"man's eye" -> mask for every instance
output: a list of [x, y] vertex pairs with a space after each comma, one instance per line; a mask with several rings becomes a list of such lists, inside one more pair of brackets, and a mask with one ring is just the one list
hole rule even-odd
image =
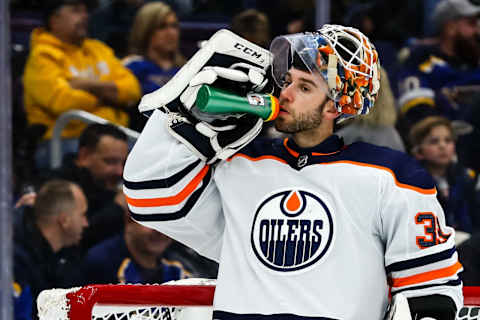
[[284, 80], [282, 84], [282, 88], [286, 88], [292, 83], [290, 81]]
[[309, 92], [310, 90], [310, 88], [306, 86], [301, 86], [301, 90], [304, 92]]

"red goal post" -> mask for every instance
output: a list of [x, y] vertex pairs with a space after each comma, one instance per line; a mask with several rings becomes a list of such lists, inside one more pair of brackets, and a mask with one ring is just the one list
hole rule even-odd
[[89, 319], [104, 320], [158, 320], [162, 319], [183, 320], [190, 319], [201, 320], [211, 318], [211, 314], [216, 281], [212, 279], [194, 279], [175, 280], [173, 284], [153, 285], [130, 284], [126, 285], [91, 285], [68, 289], [52, 289], [42, 291], [37, 299], [38, 316], [40, 320], [85, 320]]
[[[215, 287], [215, 280], [195, 279], [194, 281], [183, 284], [149, 285], [91, 285], [79, 288], [46, 290], [42, 292], [37, 301], [40, 320], [50, 320], [54, 319], [69, 320], [84, 320], [88, 319], [103, 320], [154, 320], [158, 319], [195, 320], [211, 319], [211, 309]], [[459, 313], [457, 319], [462, 320], [480, 320], [480, 287], [464, 287], [465, 306]]]
[[467, 286], [463, 288], [464, 298], [464, 303], [465, 307], [458, 312], [457, 319], [460, 320], [480, 320], [480, 313], [479, 315], [480, 307], [480, 286]]

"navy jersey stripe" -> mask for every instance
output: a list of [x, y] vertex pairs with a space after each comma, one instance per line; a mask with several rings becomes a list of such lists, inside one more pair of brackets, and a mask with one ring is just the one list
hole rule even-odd
[[163, 188], [167, 188], [172, 186], [176, 184], [194, 169], [200, 162], [200, 160], [197, 160], [180, 171], [169, 177], [164, 179], [150, 180], [138, 182], [124, 181], [124, 186], [129, 189], [134, 190], [152, 189]]
[[274, 314], [270, 315], [256, 314], [239, 314], [221, 311], [213, 311], [213, 319], [220, 320], [335, 320], [334, 318], [318, 317], [308, 317], [300, 316], [292, 314]]
[[438, 283], [425, 285], [412, 287], [407, 288], [403, 288], [399, 290], [392, 290], [392, 294], [396, 294], [405, 291], [419, 290], [428, 288], [432, 287], [445, 286], [457, 286], [461, 284], [462, 282], [457, 276], [457, 279], [451, 280], [445, 283]]
[[205, 176], [202, 181], [202, 186], [191, 194], [183, 207], [179, 210], [175, 212], [168, 213], [150, 214], [138, 214], [133, 212], [129, 210], [131, 216], [134, 220], [141, 221], [165, 221], [176, 220], [186, 216], [190, 211], [197, 201], [207, 186], [211, 178], [212, 173], [212, 169], [210, 168]]
[[257, 139], [242, 150], [242, 153], [252, 158], [256, 158], [267, 155], [277, 157], [284, 160], [293, 168], [300, 170], [310, 165], [331, 163], [344, 161], [349, 162], [353, 165], [357, 164], [384, 168], [390, 170], [393, 174], [395, 179], [401, 184], [431, 191], [430, 193], [434, 194], [435, 183], [432, 177], [417, 161], [408, 155], [402, 152], [362, 142], [357, 142], [347, 146], [344, 146], [341, 138], [335, 135], [332, 135], [317, 146], [310, 148], [300, 148], [294, 143], [293, 139], [289, 139], [287, 143], [289, 148], [299, 154], [297, 156], [308, 155], [308, 164], [299, 169], [297, 165], [298, 158], [288, 152], [281, 139]]
[[430, 255], [413, 259], [397, 262], [390, 265], [386, 267], [386, 271], [388, 275], [388, 273], [400, 271], [422, 266], [448, 259], [456, 252], [456, 248], [452, 246], [452, 248]]

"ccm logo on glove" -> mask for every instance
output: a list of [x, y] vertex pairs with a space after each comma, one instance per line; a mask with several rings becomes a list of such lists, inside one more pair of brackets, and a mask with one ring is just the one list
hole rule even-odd
[[266, 60], [262, 57], [262, 54], [244, 45], [237, 42], [234, 46], [235, 48], [240, 50], [249, 55], [260, 60], [260, 63], [262, 63]]

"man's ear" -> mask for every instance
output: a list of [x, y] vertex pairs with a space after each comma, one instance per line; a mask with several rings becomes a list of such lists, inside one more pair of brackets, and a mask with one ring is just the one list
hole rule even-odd
[[63, 228], [67, 228], [69, 226], [70, 222], [70, 214], [69, 214], [66, 212], [62, 212], [58, 214], [57, 219], [58, 224]]
[[89, 159], [89, 157], [92, 152], [89, 148], [85, 147], [81, 147], [78, 149], [77, 156], [77, 165], [84, 166], [88, 163]]
[[340, 113], [335, 106], [335, 104], [333, 100], [329, 99], [325, 104], [323, 110], [323, 115], [326, 119], [331, 120], [333, 120], [337, 118], [340, 114]]

